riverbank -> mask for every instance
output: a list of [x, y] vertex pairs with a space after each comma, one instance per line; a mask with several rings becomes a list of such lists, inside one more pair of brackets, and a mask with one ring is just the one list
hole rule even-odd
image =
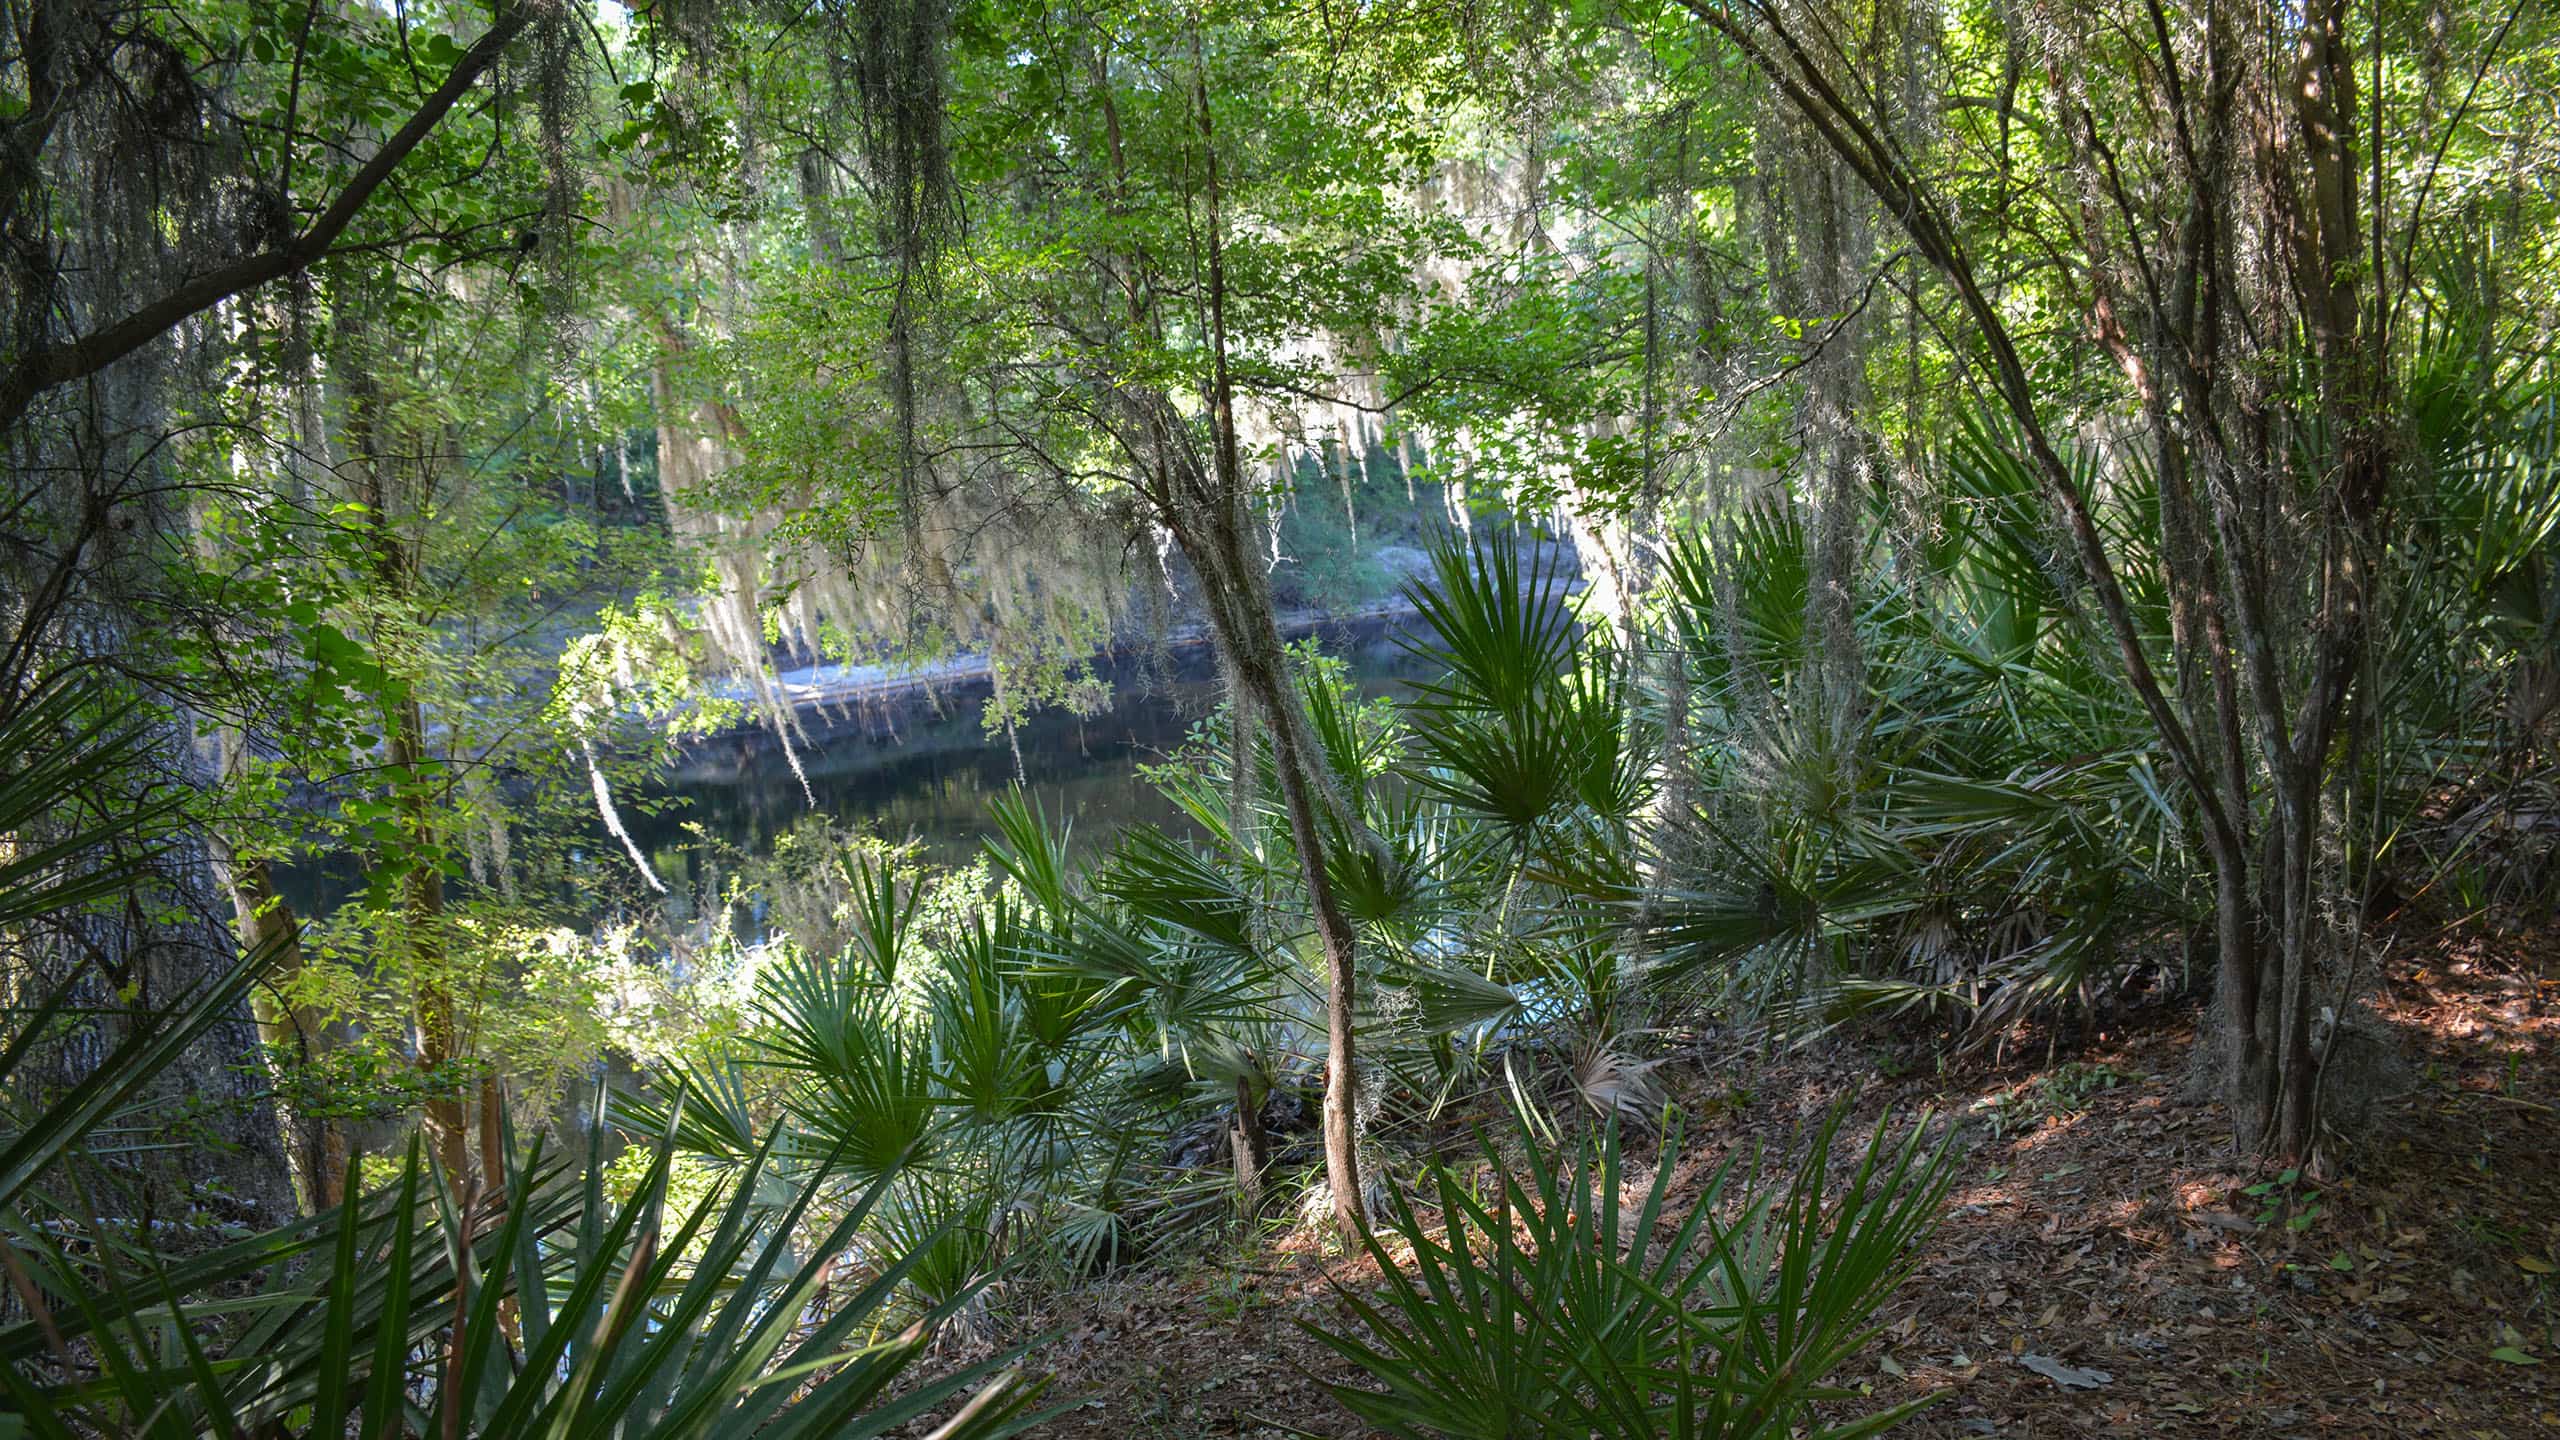
[[[774, 688], [793, 711], [829, 710], [881, 704], [917, 698], [964, 698], [993, 684], [992, 660], [984, 654], [962, 653], [922, 665], [852, 664], [808, 665], [779, 670], [773, 678]], [[1410, 601], [1400, 599], [1350, 610], [1288, 612], [1278, 618], [1283, 639], [1295, 640], [1327, 629], [1409, 621], [1420, 613]], [[1155, 652], [1185, 652], [1210, 647], [1215, 640], [1205, 625], [1196, 623], [1171, 629], [1162, 636], [1121, 641], [1095, 654], [1096, 662], [1134, 660]], [[720, 698], [743, 702], [754, 700], [754, 690], [744, 681], [729, 680], [708, 688]], [[757, 715], [730, 730], [753, 728], [764, 723]]]
[[[794, 714], [838, 714], [926, 699], [938, 706], [947, 701], [976, 698], [993, 687], [993, 660], [983, 653], [961, 653], [919, 665], [835, 663], [810, 664], [779, 669], [772, 677], [773, 690]], [[1348, 608], [1288, 610], [1276, 617], [1282, 638], [1292, 641], [1327, 630], [1404, 624], [1420, 616], [1413, 600], [1400, 593]], [[1212, 647], [1215, 638], [1204, 621], [1189, 621], [1155, 636], [1132, 636], [1094, 653], [1096, 665], [1115, 666], [1162, 654], [1192, 652]], [[1523, 546], [1524, 569], [1534, 564], [1564, 576], [1569, 594], [1584, 588], [1571, 545], [1549, 539]], [[763, 726], [766, 718], [752, 709], [758, 692], [745, 680], [730, 679], [706, 687], [721, 699], [750, 704], [751, 714], [738, 725], [704, 735], [706, 742]], [[1381, 554], [1398, 552], [1388, 568], [1413, 584], [1429, 582], [1429, 561], [1420, 550], [1382, 546]]]
[[[988, 735], [979, 703], [988, 691], [983, 675], [944, 668], [930, 694], [914, 683], [865, 690], [848, 688], [803, 710], [788, 744], [767, 725], [749, 725], [689, 743], [674, 765], [627, 806], [630, 831], [672, 884], [690, 869], [689, 852], [706, 838], [740, 854], [765, 853], [812, 814], [831, 816], [889, 838], [919, 842], [938, 862], [969, 864], [990, 828], [989, 806], [1018, 787], [1086, 845], [1105, 846], [1125, 827], [1191, 834], [1187, 814], [1144, 779], [1141, 768], [1176, 755], [1224, 697], [1208, 637], [1196, 634], [1116, 647], [1095, 657], [1093, 672], [1105, 692], [1097, 709], [1039, 706], [1007, 734]], [[1440, 668], [1412, 648], [1420, 621], [1410, 609], [1372, 607], [1352, 616], [1293, 617], [1292, 634], [1315, 634], [1364, 697], [1403, 698]]]

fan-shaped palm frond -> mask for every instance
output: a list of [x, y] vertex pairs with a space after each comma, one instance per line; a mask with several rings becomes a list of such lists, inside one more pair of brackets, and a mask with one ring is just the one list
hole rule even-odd
[[1328, 816], [1327, 872], [1337, 901], [1346, 916], [1375, 933], [1390, 934], [1394, 943], [1407, 944], [1451, 898], [1454, 867], [1446, 864], [1458, 844], [1449, 807], [1414, 787], [1406, 787], [1373, 802], [1370, 829], [1375, 845], [1358, 845]]
[[1622, 665], [1604, 651], [1577, 658], [1578, 631], [1560, 578], [1537, 563], [1522, 577], [1515, 542], [1505, 533], [1488, 544], [1462, 549], [1446, 542], [1435, 552], [1434, 588], [1411, 590], [1432, 635], [1414, 648], [1446, 669], [1444, 677], [1419, 686], [1416, 771], [1420, 784], [1462, 809], [1507, 827], [1524, 850], [1531, 831], [1550, 817], [1579, 804], [1622, 822], [1641, 804], [1647, 766], [1628, 729]]
[[794, 954], [763, 972], [759, 987], [759, 1014], [765, 1022], [753, 1039], [764, 1061], [792, 1079], [784, 1105], [841, 1169], [859, 1176], [882, 1176], [907, 1163], [925, 1161], [935, 1128], [936, 1100], [931, 1039], [899, 1011], [889, 991], [817, 957]]
[[[1799, 516], [1781, 500], [1750, 503], [1720, 520], [1717, 533], [1688, 528], [1674, 535], [1665, 550], [1664, 573], [1674, 636], [1706, 691], [1726, 704], [1735, 703], [1732, 687], [1742, 679], [1757, 685], [1803, 657], [1812, 581], [1810, 550]], [[1748, 676], [1737, 676], [1736, 665], [1746, 667]]]
[[[41, 1385], [13, 1364], [0, 1382], [35, 1434], [122, 1433], [176, 1440], [203, 1434], [501, 1436], [631, 1433], [708, 1437], [779, 1435], [882, 1436], [965, 1399], [966, 1416], [937, 1434], [995, 1437], [1027, 1429], [1037, 1386], [1022, 1382], [1009, 1353], [891, 1395], [891, 1388], [970, 1293], [957, 1290], [890, 1342], [871, 1338], [879, 1316], [927, 1257], [922, 1248], [877, 1265], [862, 1284], [838, 1287], [838, 1267], [893, 1182], [874, 1181], [801, 1261], [796, 1236], [816, 1191], [806, 1188], [780, 1209], [760, 1200], [761, 1146], [725, 1199], [713, 1194], [667, 1226], [670, 1144], [663, 1143], [633, 1197], [608, 1213], [600, 1148], [578, 1181], [560, 1185], [537, 1151], [505, 1177], [503, 1217], [493, 1228], [447, 1204], [415, 1144], [389, 1192], [368, 1193], [351, 1166], [348, 1201], [329, 1218], [334, 1258], [305, 1278], [258, 1297], [256, 1323], [216, 1350], [201, 1335], [216, 1307], [191, 1301], [165, 1273], [147, 1298], [125, 1284], [75, 1291], [97, 1377]], [[467, 1257], [467, 1275], [453, 1275], [447, 1256]]]
[[1002, 873], [1014, 880], [1044, 913], [1059, 914], [1068, 908], [1073, 876], [1070, 860], [1069, 827], [1064, 823], [1053, 832], [1037, 800], [1016, 789], [990, 799], [988, 811], [997, 833], [986, 842], [987, 853]]
[[836, 853], [845, 883], [850, 921], [850, 958], [859, 962], [870, 978], [883, 986], [895, 985], [908, 948], [922, 894], [920, 886], [907, 886], [903, 894], [887, 862], [839, 848]]
[[1305, 712], [1334, 781], [1353, 808], [1362, 808], [1372, 782], [1389, 771], [1401, 745], [1390, 702], [1363, 702], [1336, 660], [1323, 664], [1299, 664], [1294, 673]]
[[[754, 1117], [757, 1102], [749, 1087], [748, 1071], [734, 1055], [715, 1060], [683, 1058], [667, 1064], [657, 1086], [665, 1098], [644, 1094], [624, 1095], [618, 1103], [629, 1128], [643, 1134], [671, 1136], [681, 1151], [725, 1164], [744, 1164], [759, 1151], [760, 1126]], [[779, 1133], [769, 1141], [783, 1155], [802, 1159], [806, 1147], [788, 1135]]]
[[1134, 828], [1122, 833], [1111, 857], [1095, 880], [1098, 889], [1137, 917], [1178, 930], [1208, 943], [1248, 955], [1255, 949], [1253, 902], [1225, 869], [1182, 840], [1153, 829]]
[[1431, 549], [1433, 572], [1429, 582], [1409, 584], [1404, 592], [1432, 633], [1428, 643], [1405, 642], [1425, 658], [1445, 667], [1445, 676], [1419, 686], [1426, 703], [1448, 708], [1497, 713], [1534, 705], [1572, 665], [1578, 630], [1567, 601], [1564, 581], [1540, 555], [1523, 570], [1517, 538], [1507, 529], [1464, 544], [1444, 535]]
[[[1632, 1204], [1616, 1125], [1551, 1162], [1545, 1139], [1524, 1115], [1516, 1117], [1526, 1177], [1488, 1143], [1489, 1197], [1445, 1167], [1428, 1178], [1441, 1223], [1428, 1225], [1399, 1193], [1388, 1222], [1401, 1259], [1377, 1236], [1363, 1241], [1395, 1282], [1378, 1301], [1338, 1291], [1350, 1327], [1308, 1330], [1364, 1373], [1369, 1386], [1328, 1386], [1366, 1424], [1395, 1437], [1675, 1437], [1679, 1440], [1876, 1434], [1928, 1402], [1891, 1407], [1810, 1432], [1817, 1406], [1855, 1400], [1830, 1378], [1870, 1340], [1869, 1318], [1911, 1271], [1949, 1182], [1945, 1143], [1928, 1144], [1925, 1120], [1897, 1141], [1881, 1121], [1841, 1195], [1827, 1194], [1838, 1112], [1817, 1134], [1785, 1195], [1740, 1198], [1739, 1214], [1728, 1219], [1729, 1159], [1682, 1220], [1670, 1212], [1671, 1164], [1662, 1164]], [[1663, 1149], [1678, 1154], [1676, 1125]]]
[[1522, 1012], [1523, 997], [1511, 986], [1460, 965], [1431, 963], [1406, 957], [1392, 957], [1380, 966], [1378, 980], [1383, 991], [1376, 1005], [1382, 1015], [1392, 1017], [1400, 1027], [1427, 1035], [1451, 1034], [1480, 1027], [1496, 1026]]
[[895, 1183], [874, 1229], [885, 1252], [903, 1258], [896, 1279], [921, 1308], [948, 1311], [966, 1303], [994, 1277], [1001, 1258], [1002, 1232], [998, 1202], [987, 1186], [909, 1175]]
[[1028, 1022], [1018, 981], [1022, 941], [1013, 907], [1000, 897], [992, 906], [973, 915], [943, 954], [943, 972], [928, 993], [931, 1039], [941, 1103], [969, 1123], [985, 1129], [1056, 1114], [1067, 1103], [1078, 1066], [1064, 1046], [1047, 1044]]

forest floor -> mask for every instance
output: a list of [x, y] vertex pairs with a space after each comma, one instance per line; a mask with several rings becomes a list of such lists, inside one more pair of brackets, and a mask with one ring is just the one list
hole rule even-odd
[[[1895, 1433], [1913, 1436], [2560, 1436], [2560, 1042], [2560, 932], [2487, 941], [2442, 936], [2396, 943], [2369, 1006], [2376, 1024], [2351, 1068], [2371, 1107], [2332, 1176], [2247, 1194], [2278, 1174], [2234, 1160], [2221, 1107], [2192, 1098], [2194, 1010], [2163, 1008], [2121, 1017], [2064, 1065], [2015, 1064], [1896, 1076], [1896, 1054], [1869, 1043], [1784, 1052], [1705, 1046], [1656, 1072], [1692, 1117], [1674, 1185], [1694, 1190], [1730, 1153], [1782, 1186], [1806, 1131], [1845, 1099], [1855, 1136], [1888, 1107], [1903, 1117], [1930, 1106], [1965, 1123], [1957, 1178], [1917, 1272], [1881, 1313], [1882, 1337], [1840, 1378], [1886, 1402], [1935, 1392], [1939, 1403]], [[1333, 1255], [1303, 1226], [1241, 1254], [1094, 1283], [1016, 1322], [1049, 1336], [1030, 1364], [1054, 1375], [1047, 1400], [1077, 1407], [1037, 1432], [1054, 1437], [1357, 1436], [1367, 1433], [1324, 1394], [1325, 1383], [1354, 1377], [1298, 1324], [1334, 1313], [1333, 1286], [1376, 1286], [1375, 1266]]]

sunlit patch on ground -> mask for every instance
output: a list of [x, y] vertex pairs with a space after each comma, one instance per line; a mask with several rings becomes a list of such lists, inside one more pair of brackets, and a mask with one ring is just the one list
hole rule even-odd
[[[2074, 1058], [2081, 1070], [1885, 1078], [1869, 1053], [1848, 1044], [1772, 1055], [1755, 1045], [1696, 1056], [1655, 1073], [1695, 1119], [1673, 1169], [1675, 1205], [1699, 1193], [1729, 1158], [1736, 1180], [1779, 1181], [1830, 1104], [1854, 1095], [1849, 1131], [1863, 1134], [1888, 1107], [1903, 1122], [1926, 1110], [1964, 1127], [1962, 1161], [1939, 1227], [1912, 1280], [1880, 1316], [1881, 1338], [1842, 1380], [1882, 1399], [1939, 1391], [1944, 1398], [1898, 1434], [1922, 1437], [2560, 1436], [2560, 1280], [2530, 1267], [2560, 1261], [2560, 1022], [2545, 969], [2560, 948], [2533, 944], [2502, 965], [2476, 952], [2420, 959], [2407, 945], [2372, 1002], [2407, 1065], [2406, 1089], [2374, 1106], [2370, 1130], [2339, 1154], [2334, 1180], [2304, 1180], [2234, 1162], [2221, 1108], [2182, 1099], [2194, 1016], [2154, 1011]], [[1300, 1226], [1239, 1262], [1123, 1276], [1012, 1318], [1021, 1333], [1056, 1332], [1040, 1360], [1076, 1409], [1043, 1433], [1067, 1437], [1360, 1435], [1321, 1389], [1341, 1369], [1298, 1325], [1333, 1315], [1333, 1287], [1376, 1287], [1377, 1270]], [[2067, 1388], [2024, 1362], [2035, 1359], [2105, 1382]], [[2046, 1082], [2100, 1069], [2117, 1078], [2097, 1088]]]

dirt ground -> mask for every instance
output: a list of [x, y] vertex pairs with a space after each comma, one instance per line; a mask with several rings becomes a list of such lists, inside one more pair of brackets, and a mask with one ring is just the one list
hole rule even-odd
[[[2359, 1136], [2319, 1175], [2293, 1178], [2234, 1161], [2221, 1107], [2191, 1098], [2193, 1009], [2162, 1008], [2122, 1017], [2061, 1065], [1992, 1065], [1894, 1078], [1896, 1055], [1873, 1044], [1781, 1053], [1703, 1045], [1658, 1072], [1694, 1118], [1675, 1173], [1687, 1188], [1733, 1152], [1780, 1176], [1805, 1129], [1847, 1098], [1857, 1123], [1931, 1107], [1964, 1123], [1958, 1176], [1916, 1273], [1882, 1313], [1883, 1335], [1840, 1379], [1887, 1401], [1931, 1393], [1942, 1398], [1896, 1434], [1915, 1436], [2560, 1436], [2560, 935], [2397, 943], [2339, 1071], [2374, 1096]], [[1377, 1285], [1373, 1266], [1326, 1255], [1311, 1231], [1298, 1230], [1244, 1254], [1094, 1283], [1012, 1324], [1050, 1336], [1030, 1364], [1053, 1375], [1048, 1401], [1075, 1407], [1038, 1432], [1054, 1437], [1361, 1436], [1322, 1386], [1352, 1378], [1300, 1325], [1332, 1313], [1331, 1285]]]

